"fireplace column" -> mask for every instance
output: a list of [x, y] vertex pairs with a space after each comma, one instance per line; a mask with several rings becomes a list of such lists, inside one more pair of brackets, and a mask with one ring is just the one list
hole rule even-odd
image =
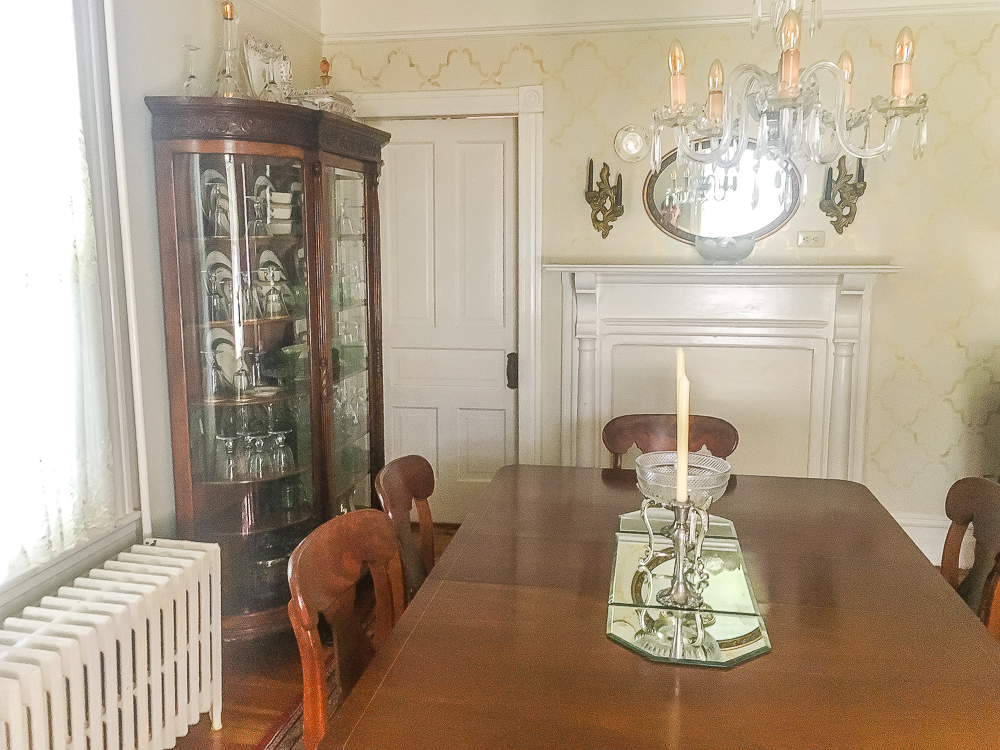
[[599, 434], [596, 383], [597, 364], [596, 360], [597, 340], [597, 302], [596, 273], [577, 273], [572, 275], [572, 282], [576, 304], [576, 313], [574, 331], [578, 358], [577, 375], [577, 412], [575, 424], [576, 466], [599, 467], [597, 446], [594, 438], [594, 434]]

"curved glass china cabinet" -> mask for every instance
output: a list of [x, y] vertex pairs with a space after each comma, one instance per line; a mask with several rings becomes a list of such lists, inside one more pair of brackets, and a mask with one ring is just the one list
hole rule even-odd
[[384, 461], [380, 344], [377, 180], [386, 133], [335, 115], [282, 104], [207, 98], [148, 97], [153, 120], [178, 535], [222, 544], [223, 635], [230, 639], [251, 637], [287, 628], [287, 563], [290, 552], [307, 533], [329, 517], [372, 503], [372, 479]]

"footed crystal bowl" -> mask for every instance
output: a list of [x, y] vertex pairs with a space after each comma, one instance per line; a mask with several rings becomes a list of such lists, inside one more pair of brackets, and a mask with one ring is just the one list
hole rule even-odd
[[[676, 505], [677, 451], [658, 451], [640, 455], [634, 460], [639, 488], [644, 496], [663, 506]], [[688, 459], [688, 492], [690, 505], [698, 509], [705, 510], [724, 493], [729, 481], [731, 466], [726, 460], [709, 455], [690, 453]]]

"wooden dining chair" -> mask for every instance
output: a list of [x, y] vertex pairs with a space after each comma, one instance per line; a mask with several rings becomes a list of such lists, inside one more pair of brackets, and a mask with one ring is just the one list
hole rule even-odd
[[[947, 493], [945, 508], [947, 516], [952, 522], [946, 538], [940, 572], [979, 617], [993, 637], [1000, 640], [1000, 543], [1000, 484], [981, 477], [966, 477], [955, 482]], [[963, 539], [971, 521], [975, 539], [973, 565], [963, 580], [960, 575], [959, 557]]]
[[[390, 462], [376, 475], [375, 490], [384, 510], [392, 520], [401, 548], [408, 593], [411, 600], [433, 567], [435, 558], [433, 522], [428, 501], [434, 490], [434, 473], [430, 464], [424, 457], [417, 455], [406, 455]], [[417, 510], [420, 534], [420, 551], [418, 555], [411, 531], [411, 510], [414, 505]]]
[[[393, 526], [386, 514], [377, 509], [362, 509], [336, 517], [321, 525], [302, 540], [290, 556], [288, 573], [291, 595], [288, 611], [299, 648], [303, 671], [303, 740], [305, 750], [315, 750], [326, 729], [327, 681], [327, 655], [320, 638], [319, 621], [321, 613], [334, 632], [334, 653], [342, 695], [346, 696], [379, 648], [384, 644], [406, 604], [399, 547]], [[375, 604], [373, 636], [369, 639], [355, 611], [356, 584], [368, 570], [374, 583]]]
[[[629, 414], [613, 418], [605, 425], [602, 435], [603, 442], [612, 455], [612, 468], [622, 469], [622, 457], [635, 444], [642, 453], [665, 450], [677, 450], [677, 427], [675, 414]], [[712, 455], [721, 458], [728, 458], [736, 449], [740, 437], [735, 427], [723, 419], [710, 416], [690, 415], [688, 448], [691, 452], [707, 448]]]

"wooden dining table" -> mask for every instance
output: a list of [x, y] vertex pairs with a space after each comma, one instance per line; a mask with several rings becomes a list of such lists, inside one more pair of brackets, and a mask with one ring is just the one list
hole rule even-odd
[[512, 465], [497, 472], [486, 497], [465, 522], [352, 693], [330, 719], [322, 748], [547, 748], [726, 749], [1000, 748], [1000, 647], [866, 487], [851, 481], [734, 475], [726, 495], [712, 506], [712, 513], [733, 520], [772, 647], [771, 652], [731, 668], [654, 663], [606, 637], [608, 605], [618, 515], [638, 509], [641, 500], [633, 471]]

